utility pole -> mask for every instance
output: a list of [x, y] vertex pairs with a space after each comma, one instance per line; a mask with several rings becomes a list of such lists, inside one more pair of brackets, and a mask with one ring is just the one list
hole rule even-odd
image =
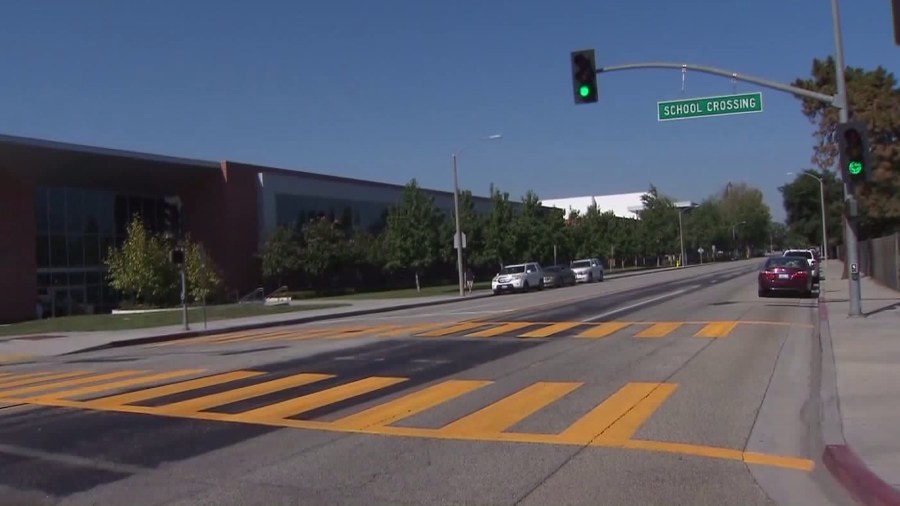
[[458, 180], [457, 171], [457, 156], [455, 152], [452, 156], [452, 165], [454, 192], [455, 228], [455, 239], [454, 241], [457, 252], [458, 282], [459, 294], [461, 297], [465, 295], [465, 289], [463, 263], [463, 247], [460, 221], [459, 198]]

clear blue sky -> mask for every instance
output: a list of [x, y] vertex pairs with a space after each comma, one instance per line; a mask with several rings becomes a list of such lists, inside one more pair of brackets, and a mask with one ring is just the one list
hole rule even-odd
[[[813, 126], [802, 116], [798, 99], [763, 88], [765, 111], [761, 114], [657, 123], [656, 100], [761, 90], [756, 86], [689, 72], [684, 95], [679, 71], [643, 70], [601, 75], [599, 104], [575, 107], [571, 95], [568, 56], [572, 49], [596, 48], [599, 66], [655, 60], [714, 65], [785, 82], [809, 75], [812, 59], [833, 54], [829, 1], [821, 0], [612, 1], [460, 0], [451, 2], [396, 0], [269, 1], [197, 0], [178, 2], [99, 0], [6, 3], [0, 23], [0, 133], [206, 159], [226, 159], [399, 183], [416, 177], [424, 187], [451, 189], [450, 153], [465, 145], [459, 163], [461, 185], [483, 195], [492, 181], [516, 197], [533, 188], [544, 198], [642, 191], [652, 182], [675, 198], [701, 200], [733, 179], [761, 187], [777, 219], [784, 216], [777, 187], [787, 179], [784, 173], [810, 166]], [[843, 0], [842, 14], [847, 65], [900, 71], [900, 48], [893, 45], [888, 0]], [[503, 133], [501, 141], [478, 142], [478, 136]]]

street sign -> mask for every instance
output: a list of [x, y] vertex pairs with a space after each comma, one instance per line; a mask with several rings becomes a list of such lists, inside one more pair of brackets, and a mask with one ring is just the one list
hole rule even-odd
[[702, 255], [703, 254], [705, 250], [701, 247], [697, 249], [698, 253]]
[[756, 113], [763, 111], [761, 91], [756, 93], [728, 95], [658, 102], [658, 121], [665, 121], [714, 116]]

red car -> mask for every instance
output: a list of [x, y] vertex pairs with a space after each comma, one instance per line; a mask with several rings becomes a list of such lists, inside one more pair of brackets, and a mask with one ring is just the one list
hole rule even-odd
[[813, 276], [811, 267], [806, 258], [800, 257], [781, 256], [769, 258], [758, 275], [758, 297], [765, 297], [774, 292], [789, 292], [798, 293], [806, 297], [812, 297]]

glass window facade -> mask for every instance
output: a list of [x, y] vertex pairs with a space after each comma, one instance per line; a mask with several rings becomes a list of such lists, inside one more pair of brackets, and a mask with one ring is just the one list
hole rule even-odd
[[312, 219], [323, 216], [340, 221], [347, 229], [356, 227], [374, 232], [381, 230], [384, 226], [390, 204], [360, 200], [327, 198], [301, 195], [283, 194], [276, 194], [276, 222], [278, 226], [289, 226], [298, 228]]
[[57, 187], [40, 187], [35, 190], [36, 248], [38, 297], [44, 306], [43, 315], [60, 316], [110, 311], [118, 301], [118, 295], [108, 286], [104, 261], [110, 248], [121, 245], [125, 238], [129, 219], [136, 214], [140, 216], [151, 231], [160, 231], [163, 196], [146, 196], [124, 195], [104, 190]]

